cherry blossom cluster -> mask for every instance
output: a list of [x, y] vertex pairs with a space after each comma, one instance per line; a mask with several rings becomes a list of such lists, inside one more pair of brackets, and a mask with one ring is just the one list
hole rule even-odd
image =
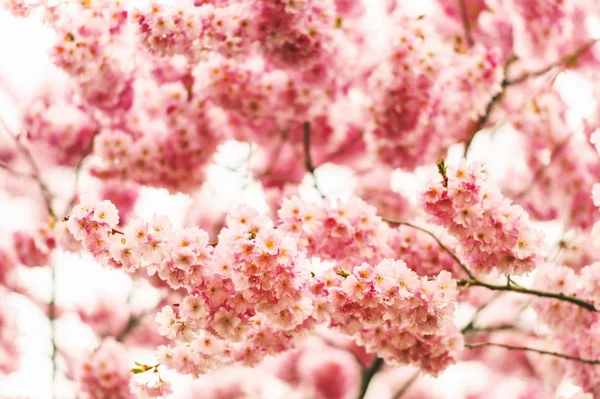
[[556, 258], [554, 262], [561, 265], [568, 266], [578, 273], [583, 267], [600, 260], [598, 249], [595, 242], [594, 235], [588, 231], [578, 230], [571, 230], [566, 233], [559, 243], [559, 247]]
[[338, 261], [339, 265], [353, 266], [356, 262], [365, 261], [377, 262], [385, 255], [381, 249], [385, 250], [390, 228], [376, 213], [376, 208], [353, 196], [347, 201], [332, 202], [328, 200], [322, 205], [304, 201], [296, 196], [288, 199], [284, 199], [278, 213], [280, 221], [278, 228], [287, 233], [291, 234], [297, 241], [298, 249], [306, 252], [307, 256], [318, 256], [322, 259]]
[[143, 267], [150, 274], [156, 274], [173, 289], [183, 288], [188, 292], [176, 312], [171, 306], [165, 306], [157, 318], [160, 334], [180, 342], [175, 348], [166, 347], [159, 355], [164, 364], [184, 373], [203, 373], [220, 365], [238, 360], [253, 365], [267, 355], [287, 350], [296, 336], [311, 325], [312, 300], [299, 294], [305, 285], [302, 281], [310, 275], [295, 265], [304, 259], [296, 252], [295, 243], [264, 224], [270, 221], [244, 209], [228, 218], [228, 227], [219, 235], [220, 245], [227, 249], [214, 251], [205, 232], [196, 228], [174, 230], [167, 218], [155, 217], [150, 223], [135, 221], [128, 225], [122, 234], [114, 232], [118, 222], [117, 210], [110, 202], [104, 201], [94, 205], [82, 204], [77, 206], [67, 222], [74, 236], [103, 264], [131, 272]]
[[43, 144], [58, 165], [75, 166], [80, 162], [82, 154], [90, 150], [94, 135], [97, 130], [97, 124], [92, 117], [89, 110], [82, 106], [77, 107], [70, 101], [59, 101], [55, 98], [41, 98], [33, 103], [25, 110], [24, 121], [24, 127], [27, 132], [27, 137], [30, 142]]
[[257, 12], [257, 24], [258, 38], [261, 50], [267, 60], [277, 66], [292, 67], [311, 65], [321, 60], [333, 44], [333, 33], [336, 23], [336, 12], [334, 0], [292, 1], [286, 1], [275, 3], [264, 0], [260, 0], [256, 2]]
[[55, 64], [76, 79], [81, 95], [88, 104], [109, 114], [130, 110], [133, 99], [133, 79], [123, 60], [124, 49], [118, 45], [128, 15], [123, 3], [119, 1], [102, 0], [98, 1], [82, 2], [81, 6], [70, 8], [66, 3], [46, 9], [46, 18], [60, 38], [50, 52]]
[[138, 26], [138, 31], [143, 45], [152, 53], [163, 57], [178, 54], [184, 55], [192, 61], [196, 61], [202, 58], [207, 52], [215, 52], [231, 58], [249, 53], [257, 37], [256, 15], [250, 6], [238, 3], [226, 4], [203, 4], [196, 7], [188, 2], [176, 2], [167, 6], [154, 2], [144, 9], [138, 10], [131, 15]]
[[57, 221], [51, 217], [47, 222], [38, 224], [40, 225], [32, 231], [16, 231], [12, 233], [12, 251], [20, 264], [30, 267], [35, 267], [46, 266], [49, 262], [53, 252], [58, 246], [66, 250], [76, 252], [81, 249], [81, 245], [73, 238], [64, 221]]
[[439, 164], [443, 170], [444, 180], [440, 182], [431, 182], [430, 187], [422, 196], [425, 209], [435, 222], [445, 227], [460, 242], [463, 256], [473, 271], [487, 274], [495, 270], [505, 274], [522, 274], [532, 271], [543, 259], [541, 254], [543, 235], [532, 227], [527, 213], [519, 206], [512, 205], [510, 200], [504, 198], [496, 188], [486, 182], [486, 177], [479, 164], [462, 161], [459, 165], [447, 167], [447, 176], [444, 164]]
[[[216, 125], [218, 119], [211, 118], [210, 111], [205, 105], [203, 97], [189, 102], [189, 89], [181, 82], [174, 82], [158, 86], [152, 79], [140, 82], [140, 92], [135, 98], [141, 102], [135, 108], [135, 112], [126, 119], [122, 125], [114, 129], [103, 130], [95, 139], [95, 151], [102, 158], [92, 171], [94, 175], [104, 179], [124, 178], [141, 184], [167, 188], [172, 191], [190, 191], [202, 184], [205, 177], [205, 167], [212, 159], [213, 154], [222, 139]], [[152, 124], [144, 131], [139, 130], [141, 117]], [[143, 102], [142, 97], [153, 96], [153, 102]]]
[[[577, 133], [569, 124], [567, 118], [568, 105], [555, 90], [546, 90], [522, 106], [520, 102], [516, 104], [507, 104], [507, 117], [522, 139], [526, 152], [527, 170], [523, 171], [517, 169], [506, 182], [507, 189], [515, 193], [518, 203], [522, 205], [532, 217], [538, 220], [550, 220], [561, 219], [568, 227], [588, 229], [600, 215], [593, 203], [590, 194], [593, 184], [600, 179], [600, 172], [596, 166], [597, 154], [585, 138], [579, 137]], [[519, 92], [527, 92], [524, 88]]]
[[358, 185], [355, 194], [363, 200], [376, 208], [379, 216], [395, 221], [410, 220], [416, 213], [415, 208], [403, 194], [393, 191], [390, 184], [392, 172], [387, 170], [380, 170], [374, 172], [368, 173], [359, 177]]
[[[388, 243], [394, 258], [403, 260], [409, 268], [421, 276], [434, 276], [445, 270], [450, 272], [455, 276], [459, 276], [463, 273], [455, 260], [452, 256], [442, 249], [435, 239], [426, 233], [409, 226], [401, 226], [391, 230]], [[453, 248], [457, 246], [456, 240], [452, 237], [443, 231], [436, 232], [436, 237], [444, 242], [447, 247]]]
[[386, 259], [374, 266], [367, 264], [355, 267], [351, 273], [344, 271], [336, 274], [332, 271], [322, 278], [317, 280], [312, 289], [319, 298], [317, 314], [330, 319], [330, 325], [345, 333], [355, 337], [360, 345], [364, 345], [368, 352], [373, 352], [391, 364], [414, 364], [433, 375], [437, 374], [456, 361], [456, 357], [462, 350], [462, 335], [453, 322], [454, 308], [453, 302], [457, 296], [456, 284], [450, 273], [443, 271], [433, 280], [419, 276], [407, 267], [404, 262]]
[[91, 398], [116, 398], [120, 399], [135, 398], [154, 398], [167, 396], [172, 393], [170, 384], [160, 378], [157, 368], [135, 363], [140, 366], [134, 369], [136, 374], [143, 373], [156, 374], [149, 378], [156, 381], [144, 382], [133, 377], [132, 370], [129, 364], [130, 353], [123, 344], [111, 338], [107, 338], [86, 358], [81, 367], [77, 379], [82, 392]]
[[[354, 268], [352, 273], [329, 270], [330, 281], [311, 278], [308, 262], [300, 248], [316, 256], [346, 264], [348, 259], [382, 257], [373, 250], [376, 240], [385, 248], [388, 228], [363, 201], [354, 199], [346, 203], [317, 205], [303, 202], [295, 197], [286, 201], [280, 211], [281, 223], [276, 229], [269, 219], [244, 206], [239, 207], [227, 217], [226, 226], [219, 235], [217, 248], [209, 245], [207, 233], [193, 228], [175, 230], [165, 218], [155, 217], [150, 223], [134, 221], [121, 232], [115, 231], [118, 221], [117, 209], [108, 201], [76, 206], [68, 222], [71, 232], [101, 263], [131, 272], [143, 267], [151, 274], [155, 273], [173, 289], [184, 288], [187, 293], [178, 307], [164, 306], [157, 318], [159, 333], [175, 341], [176, 345], [159, 347], [158, 357], [161, 363], [182, 373], [199, 374], [234, 361], [250, 365], [256, 364], [266, 356], [286, 351], [318, 322], [326, 322], [357, 338], [369, 350], [377, 353], [390, 362], [399, 364], [414, 363], [431, 373], [436, 374], [454, 361], [461, 348], [461, 336], [452, 321], [456, 288], [449, 272], [441, 272], [435, 280], [419, 276], [400, 261], [385, 260], [373, 268], [367, 264]], [[316, 245], [325, 239], [331, 242]]]
[[99, 194], [101, 200], [107, 200], [114, 204], [119, 212], [119, 224], [126, 224], [133, 212], [139, 195], [139, 190], [137, 186], [133, 184], [129, 184], [114, 180], [108, 180], [102, 183]]
[[[431, 162], [450, 144], [466, 138], [478, 118], [485, 113], [487, 103], [500, 92], [503, 77], [499, 51], [479, 45], [467, 51], [462, 48], [453, 50], [451, 44], [441, 40], [424, 21], [402, 16], [399, 23], [404, 29], [394, 35], [391, 54], [370, 74], [368, 88], [371, 94], [374, 125], [373, 133], [378, 157], [382, 162], [391, 166], [409, 169]], [[445, 122], [449, 119], [456, 121], [450, 126]]]
[[[565, 354], [579, 358], [591, 360], [599, 359], [600, 353], [600, 347], [597, 343], [597, 332], [600, 325], [600, 318], [596, 312], [592, 312], [570, 303], [547, 298], [536, 298], [532, 305], [538, 316], [551, 330], [554, 338]], [[581, 299], [595, 306], [600, 302], [600, 263], [594, 263], [585, 267], [577, 274], [570, 268], [553, 264], [547, 264], [537, 270], [533, 287], [546, 291], [560, 293]], [[595, 365], [576, 362], [570, 362], [565, 365], [567, 375], [571, 376], [585, 391], [596, 395], [600, 394], [600, 373]]]
[[127, 352], [123, 345], [113, 339], [107, 339], [102, 342], [100, 347], [92, 353], [82, 366], [80, 370], [81, 374], [77, 377], [82, 392], [92, 398], [112, 397], [122, 399], [132, 399], [135, 397], [128, 388], [132, 377], [131, 368], [128, 363]]
[[[296, 390], [300, 392], [305, 392], [313, 397], [321, 399], [331, 399], [351, 397], [355, 397], [358, 391], [360, 378], [360, 366], [351, 352], [346, 350], [328, 345], [320, 340], [314, 340], [307, 339], [299, 349], [281, 356], [275, 360], [276, 376], [287, 383]], [[343, 341], [343, 336], [337, 334], [332, 338], [333, 342]]]

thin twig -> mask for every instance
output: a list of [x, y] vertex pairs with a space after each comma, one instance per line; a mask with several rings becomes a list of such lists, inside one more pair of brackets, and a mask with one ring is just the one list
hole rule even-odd
[[315, 167], [317, 168], [324, 164], [332, 161], [336, 158], [344, 154], [348, 150], [354, 146], [363, 136], [363, 132], [359, 131], [351, 138], [330, 154]]
[[364, 369], [362, 375], [360, 392], [356, 399], [363, 399], [367, 393], [370, 383], [373, 378], [380, 370], [383, 366], [384, 362], [382, 358], [377, 357], [370, 366]]
[[418, 378], [420, 375], [420, 373], [421, 372], [417, 371], [397, 390], [393, 397], [393, 399], [398, 399], [405, 394], [412, 385]]
[[472, 35], [470, 21], [465, 2], [465, 0], [458, 0], [459, 7], [463, 26], [465, 34], [465, 37], [469, 46], [473, 46], [474, 42]]
[[80, 178], [81, 171], [85, 160], [91, 153], [93, 151], [94, 141], [95, 136], [100, 132], [96, 130], [90, 140], [90, 143], [88, 147], [84, 152], [75, 168], [75, 175], [74, 192], [65, 209], [63, 215], [67, 215], [71, 210], [75, 204], [77, 199], [79, 182]]
[[455, 253], [441, 242], [441, 241], [435, 234], [428, 230], [422, 227], [413, 224], [408, 222], [400, 221], [396, 221], [388, 219], [383, 218], [382, 220], [392, 225], [402, 225], [410, 227], [416, 229], [425, 233], [432, 237], [437, 243], [441, 249], [448, 253], [457, 263], [469, 277], [470, 279], [477, 280], [473, 274], [461, 261]]
[[574, 135], [570, 134], [558, 143], [554, 147], [551, 152], [549, 161], [546, 165], [541, 165], [536, 171], [531, 181], [526, 188], [513, 197], [514, 201], [522, 198], [526, 195], [533, 189], [543, 173], [552, 163], [556, 156], [568, 143]]
[[555, 299], [568, 302], [586, 309], [593, 312], [600, 312], [593, 304], [572, 296], [568, 296], [561, 293], [548, 292], [525, 288], [520, 286], [516, 286], [511, 284], [506, 284], [500, 285], [487, 283], [477, 279], [472, 279], [468, 280], [457, 280], [457, 285], [465, 287], [475, 286], [479, 286], [496, 291], [505, 291], [518, 293], [522, 294]]
[[56, 332], [55, 317], [56, 319], [56, 308], [55, 304], [56, 300], [56, 269], [55, 264], [53, 261], [50, 266], [51, 270], [51, 297], [48, 309], [48, 316], [50, 324], [50, 329], [52, 350], [51, 354], [52, 372], [52, 397], [55, 398], [55, 387], [57, 371], [57, 361], [56, 363], [57, 355]]
[[403, 225], [411, 227], [426, 233], [436, 240], [438, 244], [442, 249], [453, 257], [453, 258], [465, 272], [469, 276], [469, 280], [460, 279], [456, 281], [458, 286], [467, 288], [471, 286], [481, 286], [496, 291], [505, 291], [523, 294], [556, 299], [572, 303], [593, 312], [600, 312], [593, 304], [572, 296], [568, 296], [561, 293], [546, 292], [533, 289], [529, 289], [512, 283], [509, 279], [506, 284], [501, 285], [488, 283], [480, 280], [474, 275], [466, 265], [461, 262], [454, 252], [447, 247], [431, 232], [423, 228], [407, 222], [402, 222], [385, 219], [381, 219], [390, 224], [397, 225]]
[[505, 93], [506, 89], [510, 84], [506, 78], [510, 66], [517, 60], [516, 56], [512, 55], [508, 57], [503, 69], [503, 74], [504, 78], [501, 84], [500, 92], [491, 98], [487, 105], [483, 115], [479, 118], [465, 141], [465, 157], [467, 156], [473, 140], [475, 136], [486, 124], [490, 118], [495, 108], [501, 101]]
[[326, 197], [323, 192], [319, 187], [315, 172], [316, 169], [313, 163], [310, 150], [310, 139], [311, 135], [310, 122], [304, 122], [303, 127], [303, 134], [304, 156], [304, 161], [306, 169], [310, 173], [313, 180], [313, 184], [315, 188], [323, 199]]
[[507, 81], [507, 85], [512, 85], [520, 83], [532, 77], [540, 76], [545, 74], [557, 66], [573, 64], [577, 61], [578, 57], [586, 52], [597, 43], [600, 39], [593, 39], [584, 44], [579, 47], [573, 52], [565, 56], [561, 57], [557, 60], [546, 66], [540, 69], [533, 71], [529, 71], [522, 74], [514, 79], [510, 79]]
[[35, 179], [35, 176], [31, 173], [14, 170], [11, 166], [6, 163], [2, 161], [0, 161], [0, 169], [4, 170], [10, 174], [16, 177], [23, 178], [31, 179]]
[[[54, 218], [57, 216], [52, 206], [52, 201], [53, 197], [44, 181], [42, 180], [40, 171], [38, 166], [26, 145], [19, 140], [20, 136], [13, 133], [3, 119], [0, 117], [0, 122], [9, 136], [14, 140], [20, 151], [26, 159], [30, 166], [32, 171], [28, 176], [31, 179], [35, 180], [40, 190], [49, 215]], [[2, 164], [1, 167], [9, 171], [13, 171], [6, 164]], [[19, 172], [11, 172], [14, 173], [21, 173]]]
[[517, 331], [525, 333], [527, 333], [526, 331], [522, 331], [519, 327], [513, 324], [502, 324], [497, 326], [481, 327], [475, 327], [471, 328], [466, 332], [481, 333], [487, 333], [501, 331]]
[[548, 355], [557, 357], [565, 359], [584, 363], [592, 365], [600, 364], [600, 360], [593, 360], [580, 358], [560, 353], [521, 346], [516, 346], [505, 344], [489, 342], [485, 342], [481, 343], [464, 344], [466, 348], [473, 349], [483, 347], [492, 346], [504, 348], [509, 350], [528, 351], [538, 353], [544, 355]]
[[469, 331], [476, 329], [475, 324], [477, 320], [477, 319], [483, 310], [485, 309], [490, 305], [502, 295], [502, 292], [498, 292], [491, 298], [478, 308], [474, 313], [469, 322], [461, 331], [463, 334]]

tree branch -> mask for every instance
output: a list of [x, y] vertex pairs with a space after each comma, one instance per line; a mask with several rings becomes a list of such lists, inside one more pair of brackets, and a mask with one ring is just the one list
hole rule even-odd
[[484, 282], [475, 278], [476, 279], [464, 280], [457, 280], [457, 285], [466, 287], [473, 286], [480, 286], [496, 291], [506, 291], [535, 296], [555, 299], [568, 302], [586, 309], [593, 312], [600, 312], [594, 305], [590, 303], [575, 297], [565, 295], [561, 293], [554, 293], [525, 288], [520, 286], [516, 286], [510, 283], [503, 285], [492, 284]]
[[313, 163], [310, 151], [310, 143], [311, 135], [310, 122], [304, 122], [303, 127], [303, 139], [304, 157], [304, 161], [306, 169], [310, 173], [313, 180], [313, 184], [315, 188], [323, 199], [326, 197], [320, 188], [316, 176], [315, 171], [316, 169]]
[[502, 292], [498, 292], [491, 298], [478, 308], [474, 313], [469, 322], [461, 331], [463, 334], [469, 331], [476, 329], [475, 324], [477, 320], [478, 317], [484, 309], [485, 309], [497, 299], [502, 295]]
[[384, 362], [382, 358], [377, 357], [370, 366], [364, 369], [362, 374], [360, 391], [357, 399], [363, 399], [367, 393], [370, 383], [373, 378], [380, 370], [383, 366]]
[[402, 225], [410, 227], [416, 229], [425, 233], [432, 237], [437, 243], [441, 249], [448, 253], [457, 263], [469, 277], [471, 280], [476, 280], [474, 274], [463, 264], [455, 253], [441, 242], [441, 240], [434, 234], [428, 230], [408, 222], [399, 221], [395, 221], [388, 219], [383, 218], [382, 220], [392, 225]]
[[417, 371], [397, 390], [393, 397], [393, 399], [398, 399], [405, 394], [412, 385], [418, 378], [420, 376], [420, 372], [418, 371]]
[[512, 85], [520, 83], [532, 77], [540, 76], [548, 72], [554, 68], [563, 64], [567, 65], [572, 65], [576, 63], [579, 56], [580, 56], [586, 52], [597, 43], [600, 39], [593, 39], [582, 45], [575, 50], [571, 53], [567, 55], [562, 57], [548, 65], [540, 69], [526, 72], [522, 74], [516, 78], [507, 80], [507, 85]]
[[510, 84], [506, 78], [509, 68], [518, 58], [514, 55], [510, 55], [504, 66], [503, 72], [504, 78], [501, 84], [501, 91], [491, 98], [487, 105], [483, 115], [478, 119], [471, 132], [465, 141], [465, 158], [468, 153], [473, 140], [476, 134], [485, 126], [492, 114], [495, 108], [501, 101], [505, 93], [506, 89]]
[[465, 272], [469, 276], [469, 280], [460, 279], [456, 281], [458, 286], [466, 287], [475, 286], [481, 286], [496, 291], [505, 291], [556, 299], [572, 303], [593, 312], [600, 312], [594, 305], [581, 299], [572, 296], [568, 296], [561, 293], [555, 293], [542, 291], [531, 289], [516, 285], [507, 279], [507, 284], [502, 285], [489, 283], [479, 280], [469, 269], [466, 265], [461, 262], [454, 252], [447, 247], [431, 232], [423, 228], [407, 222], [395, 221], [383, 218], [383, 220], [392, 225], [403, 225], [411, 227], [426, 233], [436, 240], [438, 244], [442, 249], [453, 257], [453, 258]]
[[95, 136], [100, 132], [96, 129], [92, 137], [89, 145], [84, 152], [75, 168], [75, 175], [74, 192], [65, 209], [63, 215], [67, 215], [71, 210], [75, 204], [77, 198], [80, 176], [84, 161], [90, 155], [93, 150]]
[[55, 318], [56, 316], [56, 269], [55, 264], [54, 262], [50, 265], [51, 271], [51, 297], [48, 309], [48, 316], [50, 324], [51, 343], [52, 347], [51, 355], [52, 371], [52, 397], [55, 398], [55, 387], [57, 371], [57, 361], [56, 363], [57, 355], [56, 332]]
[[465, 0], [458, 0], [462, 23], [464, 29], [465, 37], [469, 46], [473, 46], [474, 42], [472, 35], [470, 21], [465, 2]]
[[560, 353], [521, 346], [516, 346], [498, 343], [488, 342], [479, 343], [465, 344], [465, 348], [473, 349], [483, 347], [491, 346], [504, 348], [509, 350], [528, 351], [538, 353], [544, 355], [554, 356], [568, 360], [580, 362], [592, 365], [600, 364], [600, 360], [593, 360], [580, 358]]

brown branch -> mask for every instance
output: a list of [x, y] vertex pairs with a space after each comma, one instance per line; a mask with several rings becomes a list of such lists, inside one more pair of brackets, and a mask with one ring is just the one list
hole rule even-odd
[[479, 307], [474, 313], [469, 322], [461, 331], [463, 334], [469, 331], [476, 329], [475, 324], [477, 320], [478, 317], [484, 309], [485, 309], [497, 299], [502, 295], [502, 292], [499, 292], [496, 294], [491, 298]]
[[510, 55], [504, 66], [503, 72], [504, 78], [501, 84], [501, 91], [491, 98], [487, 105], [483, 115], [479, 118], [465, 141], [465, 158], [468, 153], [473, 140], [475, 136], [486, 124], [490, 118], [495, 108], [501, 101], [505, 93], [506, 89], [510, 84], [506, 77], [510, 67], [517, 59], [515, 55]]
[[507, 85], [512, 85], [520, 83], [532, 77], [540, 76], [545, 74], [551, 70], [556, 67], [565, 65], [566, 66], [574, 65], [577, 61], [578, 57], [582, 55], [586, 52], [597, 43], [600, 39], [593, 39], [582, 45], [575, 50], [571, 53], [565, 56], [561, 57], [557, 60], [546, 66], [540, 69], [526, 72], [522, 74], [516, 78], [507, 80]]
[[[0, 118], [0, 122], [6, 132], [15, 142], [20, 151], [26, 159], [30, 166], [32, 171], [29, 175], [24, 175], [24, 176], [35, 180], [40, 190], [49, 215], [54, 218], [57, 216], [52, 206], [52, 201], [53, 197], [44, 181], [41, 178], [41, 173], [38, 166], [29, 150], [20, 140], [20, 136], [14, 134], [2, 118]], [[6, 164], [2, 164], [1, 166], [4, 170], [13, 171]], [[23, 176], [20, 172], [11, 172], [20, 174]]]
[[431, 232], [423, 228], [407, 222], [402, 222], [382, 219], [391, 225], [403, 225], [414, 228], [426, 233], [432, 237], [444, 251], [451, 255], [453, 258], [465, 272], [469, 276], [469, 280], [460, 279], [456, 281], [458, 286], [467, 288], [471, 286], [480, 286], [495, 291], [505, 291], [518, 293], [522, 294], [555, 299], [568, 302], [586, 309], [593, 312], [600, 312], [593, 304], [572, 296], [568, 296], [561, 293], [546, 292], [533, 289], [529, 289], [515, 284], [508, 280], [506, 284], [502, 285], [489, 283], [479, 280], [470, 270], [466, 265], [462, 263], [455, 253], [447, 247]]
[[338, 148], [327, 156], [321, 163], [315, 167], [317, 168], [324, 164], [332, 161], [354, 146], [363, 136], [363, 132], [359, 131], [358, 133], [354, 135], [351, 139], [344, 143]]
[[75, 204], [77, 198], [80, 176], [84, 161], [93, 151], [94, 141], [95, 136], [98, 134], [99, 130], [96, 130], [90, 140], [90, 144], [89, 145], [84, 152], [81, 157], [75, 168], [75, 175], [74, 192], [65, 209], [62, 215], [67, 215], [71, 210]]
[[465, 0], [458, 0], [462, 23], [464, 29], [465, 37], [469, 46], [473, 46], [474, 42], [472, 35], [470, 21], [465, 2]]
[[310, 151], [310, 136], [311, 138], [310, 122], [304, 122], [303, 127], [303, 139], [304, 157], [304, 161], [306, 169], [310, 173], [313, 180], [313, 184], [315, 188], [323, 199], [326, 197], [318, 185], [318, 181], [315, 173], [316, 169], [313, 163]]
[[560, 353], [521, 346], [516, 346], [498, 343], [488, 342], [484, 342], [482, 343], [471, 343], [473, 344], [466, 343], [465, 346], [466, 348], [473, 349], [483, 347], [491, 346], [504, 348], [509, 350], [528, 351], [538, 353], [544, 355], [554, 356], [568, 360], [580, 362], [592, 365], [600, 364], [600, 360], [593, 360], [580, 358]]
[[515, 331], [525, 333], [529, 333], [525, 331], [524, 331], [517, 326], [512, 324], [502, 324], [497, 326], [481, 327], [473, 327], [466, 331], [467, 332], [480, 333], [487, 333], [501, 331]]
[[418, 378], [420, 376], [420, 372], [418, 371], [417, 371], [399, 388], [393, 396], [393, 399], [398, 399], [405, 394], [412, 385]]
[[51, 270], [51, 297], [48, 309], [48, 317], [50, 324], [51, 345], [52, 349], [51, 355], [52, 373], [52, 397], [55, 398], [55, 387], [57, 372], [57, 356], [56, 331], [55, 319], [56, 317], [56, 268], [53, 262], [50, 266]]
[[432, 237], [437, 243], [441, 249], [448, 253], [457, 263], [469, 277], [469, 278], [473, 280], [477, 280], [474, 275], [461, 261], [455, 253], [441, 242], [441, 241], [435, 234], [428, 230], [408, 222], [399, 221], [395, 221], [388, 219], [383, 218], [382, 220], [392, 225], [402, 225], [410, 227], [416, 229], [425, 233]]
[[377, 357], [370, 366], [364, 369], [362, 374], [360, 392], [356, 399], [363, 399], [367, 393], [370, 383], [373, 378], [380, 370], [383, 366], [384, 362], [382, 358]]
[[492, 284], [484, 282], [475, 278], [476, 279], [464, 280], [457, 280], [457, 285], [465, 287], [475, 286], [479, 286], [496, 291], [505, 291], [518, 293], [522, 294], [555, 299], [568, 302], [593, 312], [600, 312], [593, 304], [572, 296], [568, 296], [561, 293], [548, 292], [525, 288], [520, 286], [516, 286], [510, 283], [503, 285]]

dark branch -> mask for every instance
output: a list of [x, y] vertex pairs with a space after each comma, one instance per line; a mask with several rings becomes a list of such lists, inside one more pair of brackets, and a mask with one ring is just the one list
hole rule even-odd
[[403, 225], [411, 227], [426, 233], [436, 240], [438, 244], [442, 249], [453, 257], [453, 258], [465, 272], [469, 276], [468, 280], [461, 279], [457, 281], [457, 285], [462, 287], [479, 286], [496, 291], [506, 291], [541, 297], [551, 298], [572, 303], [593, 312], [600, 312], [593, 304], [572, 296], [568, 296], [561, 293], [555, 293], [542, 291], [531, 289], [516, 285], [509, 280], [503, 285], [487, 283], [478, 279], [469, 269], [466, 265], [461, 262], [454, 252], [447, 247], [431, 232], [423, 228], [407, 222], [402, 222], [382, 219], [391, 225]]
[[573, 52], [567, 55], [562, 57], [548, 65], [538, 70], [525, 72], [516, 78], [507, 80], [507, 85], [514, 85], [522, 82], [532, 77], [540, 76], [545, 74], [556, 67], [564, 65], [568, 66], [576, 64], [578, 58], [586, 52], [597, 43], [600, 39], [594, 39], [584, 44], [579, 47]]
[[473, 279], [469, 280], [457, 280], [457, 285], [466, 287], [473, 286], [479, 286], [496, 291], [504, 291], [513, 292], [547, 298], [551, 298], [568, 302], [586, 309], [593, 312], [600, 312], [600, 310], [596, 309], [594, 305], [590, 303], [575, 297], [565, 295], [561, 293], [554, 293], [525, 288], [520, 286], [516, 286], [510, 283], [502, 285], [492, 284], [481, 281], [477, 279]]
[[504, 348], [509, 350], [528, 351], [538, 353], [544, 355], [554, 356], [568, 360], [580, 362], [592, 365], [600, 364], [600, 360], [593, 360], [580, 358], [560, 353], [521, 346], [516, 346], [498, 343], [488, 342], [481, 343], [465, 344], [465, 348], [473, 349], [483, 347], [492, 346]]
[[501, 101], [505, 93], [506, 89], [510, 84], [506, 78], [509, 68], [518, 58], [512, 54], [507, 60], [504, 66], [504, 77], [505, 77], [501, 83], [501, 91], [491, 98], [487, 105], [483, 115], [479, 118], [465, 141], [465, 158], [468, 153], [472, 142], [476, 134], [486, 125], [492, 114], [495, 108]]
[[310, 150], [311, 141], [311, 137], [310, 122], [304, 122], [303, 127], [303, 135], [304, 157], [304, 161], [306, 169], [310, 173], [313, 180], [313, 184], [315, 188], [323, 199], [325, 196], [318, 184], [315, 172], [316, 169], [313, 163]]
[[472, 35], [470, 22], [468, 12], [466, 7], [465, 0], [458, 0], [460, 10], [461, 18], [465, 34], [465, 37], [469, 46], [473, 46], [474, 42]]
[[393, 397], [393, 399], [398, 399], [405, 394], [412, 385], [418, 378], [420, 376], [420, 372], [418, 371], [417, 371], [397, 390]]
[[373, 378], [380, 370], [383, 367], [384, 363], [383, 359], [377, 357], [370, 366], [364, 369], [362, 374], [360, 391], [357, 399], [363, 399], [367, 393], [370, 383]]
[[402, 225], [410, 227], [416, 229], [425, 233], [432, 237], [437, 243], [441, 249], [448, 253], [457, 263], [469, 277], [470, 279], [475, 280], [476, 279], [472, 272], [463, 264], [455, 253], [441, 242], [441, 240], [434, 234], [428, 230], [424, 228], [418, 226], [411, 223], [400, 221], [395, 221], [387, 219], [383, 219], [386, 223], [393, 225]]

